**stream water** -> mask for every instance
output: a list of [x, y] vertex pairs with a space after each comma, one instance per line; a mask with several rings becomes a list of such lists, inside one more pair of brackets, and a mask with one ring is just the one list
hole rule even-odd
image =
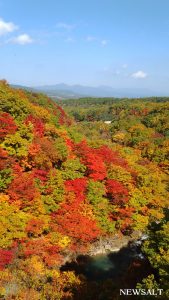
[[77, 257], [76, 261], [73, 261], [62, 266], [61, 269], [63, 271], [73, 270], [76, 274], [80, 275], [84, 275], [88, 281], [94, 281], [105, 280], [111, 278], [116, 279], [122, 277], [133, 264], [137, 265], [141, 265], [146, 259], [140, 249], [140, 244], [134, 243], [127, 246], [123, 248], [117, 252], [112, 252], [105, 254], [93, 256], [81, 255]]
[[[141, 282], [141, 280], [154, 272], [151, 267], [149, 262], [146, 258], [141, 251], [141, 241], [133, 243], [129, 243], [128, 247], [124, 247], [117, 252], [110, 252], [105, 254], [93, 256], [83, 255], [78, 256], [76, 260], [71, 262], [67, 263], [61, 267], [61, 271], [73, 271], [80, 277], [82, 281], [82, 285], [79, 289], [75, 289], [74, 294], [72, 299], [77, 300], [120, 300], [124, 299], [123, 296], [119, 296], [119, 292], [121, 288], [125, 289], [126, 288], [135, 288], [137, 283]], [[131, 299], [129, 295], [127, 299]]]

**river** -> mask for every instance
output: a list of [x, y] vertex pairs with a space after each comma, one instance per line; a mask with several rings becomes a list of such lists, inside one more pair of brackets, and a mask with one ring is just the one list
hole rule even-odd
[[136, 284], [154, 271], [151, 267], [149, 262], [146, 258], [141, 251], [141, 244], [136, 242], [137, 243], [129, 243], [129, 246], [124, 247], [117, 252], [111, 252], [104, 254], [94, 256], [82, 255], [78, 256], [76, 260], [68, 263], [61, 267], [61, 271], [75, 271], [75, 273], [85, 280], [85, 289], [78, 294], [78, 292], [73, 299], [89, 299], [93, 300], [100, 299], [119, 299], [114, 295], [119, 292], [119, 288], [135, 288]]

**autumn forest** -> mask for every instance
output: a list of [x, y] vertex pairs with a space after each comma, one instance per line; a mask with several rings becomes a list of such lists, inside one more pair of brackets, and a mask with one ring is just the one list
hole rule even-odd
[[168, 214], [169, 120], [169, 98], [118, 99], [114, 98], [86, 98], [55, 101], [50, 99], [46, 95], [25, 90], [12, 88], [4, 79], [0, 83], [0, 299], [11, 300], [67, 300], [79, 299], [88, 300], [110, 300], [121, 299], [116, 287], [111, 280], [105, 280], [99, 284], [103, 290], [108, 291], [102, 297], [97, 294], [99, 287], [97, 282], [88, 283], [85, 277], [77, 275], [75, 271], [62, 271], [61, 266], [65, 264], [66, 257], [76, 258], [80, 254], [86, 255], [91, 245], [102, 238], [130, 236], [134, 233], [147, 234], [148, 238], [142, 243], [142, 251], [149, 261], [151, 273], [135, 284], [139, 287], [146, 288], [156, 287], [164, 290], [163, 295], [158, 299], [167, 299], [169, 295], [168, 283], [169, 279], [169, 225]]

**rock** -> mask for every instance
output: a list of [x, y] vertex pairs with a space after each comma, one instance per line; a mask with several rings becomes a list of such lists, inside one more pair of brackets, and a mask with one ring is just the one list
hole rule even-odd
[[119, 235], [117, 234], [111, 237], [104, 237], [100, 238], [100, 240], [95, 242], [91, 244], [88, 252], [87, 255], [93, 256], [99, 254], [105, 254], [108, 252], [117, 252], [122, 248], [128, 245], [128, 243], [136, 240], [141, 238], [142, 234], [141, 232], [137, 231], [136, 231], [130, 236], [125, 236]]
[[80, 252], [75, 254], [70, 252], [66, 252], [62, 264], [63, 265], [72, 261], [76, 261], [76, 260], [79, 255], [84, 255], [93, 256], [101, 254], [105, 254], [109, 252], [116, 252], [120, 251], [120, 249], [126, 246], [131, 242], [134, 242], [139, 244], [140, 245], [145, 238], [145, 234], [144, 236], [140, 231], [134, 231], [131, 236], [126, 236], [119, 234], [115, 234], [114, 236], [104, 237], [100, 237], [100, 239], [90, 244], [88, 251], [85, 254]]

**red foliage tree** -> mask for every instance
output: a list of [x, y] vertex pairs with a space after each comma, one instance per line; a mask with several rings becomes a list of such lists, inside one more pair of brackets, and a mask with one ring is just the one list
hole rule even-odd
[[32, 143], [29, 147], [29, 148], [28, 152], [30, 157], [32, 158], [38, 154], [40, 153], [40, 145], [36, 143]]
[[78, 179], [71, 180], [67, 180], [65, 183], [66, 191], [70, 192], [74, 192], [76, 199], [76, 201], [80, 201], [80, 202], [84, 201], [85, 197], [84, 193], [86, 189], [87, 183], [87, 179], [85, 178], [76, 178]]
[[118, 214], [119, 218], [123, 218], [122, 219], [125, 217], [130, 218], [135, 210], [133, 207], [124, 207], [126, 208], [121, 208], [118, 210]]
[[15, 132], [17, 129], [17, 127], [12, 116], [9, 114], [4, 112], [0, 114], [0, 138], [4, 138], [7, 134], [11, 134], [15, 133]]
[[52, 220], [53, 225], [57, 223], [57, 230], [63, 234], [69, 236], [73, 238], [78, 242], [82, 242], [82, 243], [91, 241], [97, 237], [100, 233], [95, 220], [91, 218], [91, 216], [85, 213], [85, 208], [84, 204], [85, 198], [85, 193], [87, 182], [87, 178], [79, 178], [81, 179], [70, 180], [66, 181], [65, 185], [67, 194], [66, 197], [66, 202], [62, 203], [60, 209], [55, 212], [51, 214]]
[[37, 136], [42, 137], [44, 134], [44, 124], [41, 119], [38, 118], [34, 116], [31, 115], [27, 116], [27, 117], [25, 121], [25, 124], [29, 124], [29, 122], [33, 124], [34, 130], [34, 134]]
[[97, 152], [97, 150], [92, 148], [87, 145], [86, 141], [82, 141], [74, 147], [75, 151], [80, 158], [83, 164], [85, 164], [87, 167], [87, 173], [86, 175], [95, 180], [104, 180], [107, 174], [106, 171], [106, 167], [104, 163], [103, 159]]
[[[54, 164], [58, 163], [59, 159], [59, 155], [54, 144], [54, 142], [46, 137], [37, 138], [35, 140], [34, 147], [29, 150], [29, 151], [33, 151], [30, 153], [30, 157], [32, 155], [34, 161], [37, 168], [42, 169], [48, 170], [52, 168], [52, 164]], [[36, 154], [36, 150], [38, 151]]]
[[74, 148], [74, 143], [71, 139], [67, 138], [65, 140], [67, 147], [68, 145], [69, 150], [73, 150]]
[[33, 171], [34, 175], [34, 178], [38, 178], [39, 179], [43, 182], [46, 182], [48, 180], [47, 176], [49, 172], [44, 170], [38, 169], [34, 169], [34, 173]]
[[79, 242], [86, 243], [84, 242], [89, 242], [93, 240], [99, 236], [100, 232], [95, 221], [95, 220], [90, 219], [89, 217], [82, 214], [83, 208], [82, 206], [78, 206], [75, 200], [71, 203], [67, 202], [66, 204], [65, 202], [57, 212], [52, 214], [53, 221], [57, 223], [59, 232], [60, 232], [65, 235], [67, 235], [75, 239]]
[[57, 109], [58, 112], [59, 110], [59, 123], [60, 125], [64, 125], [64, 124], [68, 126], [70, 126], [72, 122], [71, 121], [68, 117], [65, 112], [62, 108], [62, 107], [59, 106], [55, 104], [55, 106]]
[[13, 261], [14, 257], [13, 251], [11, 250], [0, 249], [0, 270], [3, 270], [5, 266], [9, 264]]
[[122, 166], [120, 167], [126, 168], [128, 167], [128, 163], [127, 162], [124, 158], [120, 157], [118, 152], [116, 151], [111, 150], [108, 146], [104, 145], [100, 147], [101, 148], [96, 149], [97, 154], [102, 158], [105, 163], [109, 165], [111, 163], [115, 165]]
[[4, 169], [5, 168], [7, 164], [7, 160], [8, 156], [7, 152], [0, 147], [0, 170]]
[[110, 179], [106, 181], [107, 194], [110, 199], [111, 199], [114, 204], [118, 204], [121, 205], [126, 203], [129, 199], [129, 194], [127, 188], [122, 185], [119, 181], [112, 179]]
[[44, 222], [43, 220], [32, 218], [34, 219], [29, 220], [29, 221], [26, 227], [26, 232], [27, 232], [31, 235], [37, 235], [41, 234], [42, 230], [43, 231]]
[[16, 167], [15, 170], [15, 176], [8, 188], [8, 193], [10, 197], [10, 201], [20, 203], [20, 207], [23, 208], [27, 206], [31, 206], [32, 202], [33, 202], [35, 197], [37, 194], [37, 192], [34, 181], [34, 177], [33, 174], [25, 173], [20, 170], [18, 165], [18, 171], [16, 174]]
[[83, 243], [91, 241], [97, 237], [100, 233], [100, 231], [97, 227], [96, 221], [91, 218], [88, 215], [84, 214], [84, 210], [85, 192], [87, 184], [87, 178], [79, 178], [72, 180], [66, 180], [65, 184], [67, 195], [67, 200], [63, 203], [58, 211], [51, 214], [53, 224], [57, 224], [57, 228], [62, 234], [67, 235]]
[[31, 240], [28, 242], [24, 242], [22, 243], [23, 249], [23, 254], [27, 257], [34, 255], [36, 255], [40, 256], [45, 263], [49, 266], [54, 266], [55, 264], [59, 265], [57, 264], [62, 261], [62, 257], [59, 253], [61, 249], [58, 245], [52, 245], [49, 241], [49, 240], [42, 237], [43, 238], [39, 238]]

